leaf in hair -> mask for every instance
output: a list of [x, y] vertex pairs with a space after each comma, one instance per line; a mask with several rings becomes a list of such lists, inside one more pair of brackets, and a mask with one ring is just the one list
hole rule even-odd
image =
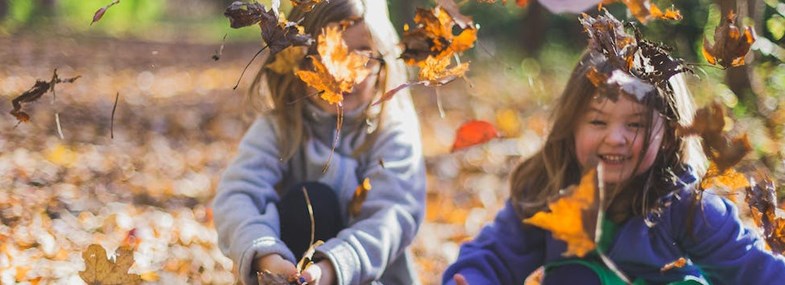
[[748, 53], [750, 48], [756, 39], [756, 35], [754, 31], [751, 27], [744, 28], [742, 33], [739, 27], [735, 25], [736, 16], [731, 10], [723, 23], [715, 28], [714, 39], [714, 44], [710, 44], [708, 40], [704, 37], [702, 52], [707, 61], [711, 64], [717, 64], [725, 68], [744, 65], [745, 63], [744, 57]]
[[350, 52], [345, 42], [342, 37], [342, 33], [337, 26], [328, 26], [318, 38], [318, 44], [317, 49], [319, 56], [310, 56], [313, 70], [298, 70], [294, 73], [308, 85], [322, 92], [321, 98], [332, 104], [338, 104], [342, 102], [344, 93], [350, 93], [353, 89], [354, 85], [361, 82], [369, 75], [370, 71], [366, 65], [370, 57], [354, 52]]
[[[303, 11], [308, 12], [309, 12], [317, 5], [324, 1], [322, 0], [290, 0], [293, 6], [302, 6]], [[329, 0], [326, 1], [329, 2]]]
[[582, 14], [580, 21], [589, 37], [591, 47], [595, 50], [605, 55], [611, 65], [624, 71], [629, 71], [632, 67], [636, 49], [635, 42], [635, 38], [625, 32], [623, 24], [606, 10], [604, 10], [604, 14], [594, 17], [587, 14]]
[[523, 220], [524, 223], [533, 225], [551, 231], [554, 237], [567, 243], [567, 251], [562, 255], [582, 257], [596, 248], [595, 239], [597, 235], [597, 231], [600, 195], [598, 188], [597, 169], [593, 169], [583, 175], [579, 184], [568, 187], [564, 192], [569, 193], [548, 204], [549, 211], [542, 211], [535, 213], [532, 217]]

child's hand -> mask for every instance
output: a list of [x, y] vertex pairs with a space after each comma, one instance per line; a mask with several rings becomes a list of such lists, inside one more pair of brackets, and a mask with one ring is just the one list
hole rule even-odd
[[332, 264], [329, 260], [322, 260], [304, 270], [301, 275], [304, 281], [308, 282], [308, 284], [326, 285], [330, 285], [335, 284], [335, 272], [334, 268]]
[[297, 275], [297, 270], [294, 264], [285, 259], [281, 256], [277, 254], [269, 254], [256, 259], [255, 259], [253, 263], [253, 267], [257, 272], [261, 272], [268, 271], [273, 274], [277, 274], [287, 276], [293, 276]]
[[455, 274], [453, 277], [454, 282], [455, 280], [456, 285], [469, 285], [469, 284], [464, 277], [460, 274]]

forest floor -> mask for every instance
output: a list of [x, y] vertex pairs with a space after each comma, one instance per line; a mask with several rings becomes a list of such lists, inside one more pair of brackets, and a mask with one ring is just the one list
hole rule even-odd
[[[217, 246], [210, 205], [220, 175], [233, 156], [238, 142], [253, 116], [243, 106], [243, 91], [258, 63], [253, 63], [237, 91], [231, 90], [242, 69], [258, 47], [252, 44], [227, 45], [219, 62], [210, 59], [219, 46], [192, 44], [143, 42], [98, 38], [12, 36], [0, 39], [0, 117], [0, 283], [74, 284], [81, 282], [78, 274], [85, 266], [82, 254], [89, 244], [99, 243], [110, 252], [133, 237], [136, 245], [133, 272], [142, 273], [145, 281], [163, 284], [233, 284], [232, 262], [221, 254]], [[439, 91], [446, 115], [439, 116], [434, 90], [422, 88], [412, 90], [420, 116], [428, 171], [427, 217], [411, 249], [416, 256], [421, 280], [426, 284], [438, 284], [443, 270], [457, 255], [459, 244], [477, 233], [483, 224], [491, 220], [507, 196], [506, 174], [520, 157], [537, 149], [545, 129], [545, 117], [527, 97], [518, 95], [524, 87], [511, 66], [498, 74], [473, 77], [471, 82], [457, 81]], [[499, 123], [506, 138], [453, 154], [449, 153], [455, 130], [464, 121], [476, 118]], [[56, 97], [49, 93], [21, 109], [31, 114], [31, 121], [19, 124], [11, 114], [11, 100], [30, 88], [38, 80], [50, 80], [55, 67], [60, 78], [81, 76], [76, 82], [57, 84]], [[465, 90], [492, 90], [493, 97], [473, 92]], [[118, 95], [116, 110], [112, 121], [112, 109]]]

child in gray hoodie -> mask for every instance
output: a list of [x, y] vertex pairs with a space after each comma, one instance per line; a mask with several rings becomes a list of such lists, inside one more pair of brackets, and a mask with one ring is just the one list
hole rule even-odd
[[[310, 245], [310, 220], [302, 188], [306, 189], [313, 208], [316, 228], [315, 239], [326, 242], [317, 248], [313, 264], [298, 277], [309, 284], [369, 284], [377, 281], [386, 284], [416, 284], [417, 280], [407, 248], [412, 241], [424, 217], [425, 173], [421, 150], [420, 130], [409, 94], [403, 91], [390, 100], [377, 105], [369, 104], [380, 98], [383, 92], [406, 81], [405, 67], [399, 58], [398, 37], [389, 19], [385, 0], [329, 0], [316, 5], [311, 12], [296, 6], [288, 18], [300, 21], [306, 32], [316, 37], [326, 27], [345, 20], [352, 20], [342, 34], [348, 48], [373, 57], [367, 64], [370, 74], [342, 99], [343, 123], [338, 143], [332, 154], [338, 117], [336, 107], [312, 94], [320, 92], [309, 87], [291, 72], [282, 72], [271, 65], [283, 52], [267, 58], [251, 88], [251, 97], [267, 98], [272, 108], [257, 118], [240, 143], [237, 156], [223, 173], [214, 202], [214, 214], [220, 249], [235, 262], [241, 281], [245, 284], [257, 284], [257, 272], [265, 271], [286, 276], [297, 276], [296, 262]], [[357, 187], [368, 177], [372, 186], [358, 213], [352, 214], [348, 208]], [[307, 53], [316, 54], [317, 47], [314, 43]]]

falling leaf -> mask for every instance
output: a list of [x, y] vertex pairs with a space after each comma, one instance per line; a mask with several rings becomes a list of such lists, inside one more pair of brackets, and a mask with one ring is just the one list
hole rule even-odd
[[744, 188], [749, 186], [749, 183], [746, 177], [732, 168], [726, 169], [720, 173], [716, 163], [711, 162], [707, 171], [700, 183], [700, 189], [704, 190], [719, 187], [723, 187], [730, 190], [735, 190]]
[[215, 61], [221, 60], [219, 59], [221, 58], [225, 45], [225, 40], [227, 36], [227, 34], [225, 34], [222, 39], [221, 44], [218, 50], [215, 51], [211, 58]]
[[675, 268], [682, 268], [686, 265], [687, 261], [684, 257], [681, 257], [676, 260], [667, 264], [664, 265], [660, 270], [660, 272], [665, 272]]
[[367, 197], [368, 193], [371, 189], [370, 178], [365, 178], [361, 184], [357, 186], [354, 193], [351, 201], [349, 204], [349, 212], [351, 217], [357, 217], [360, 213], [363, 204]]
[[757, 173], [750, 177], [750, 185], [746, 190], [746, 195], [745, 200], [750, 207], [754, 219], [757, 225], [763, 228], [763, 236], [772, 251], [779, 254], [785, 254], [785, 218], [777, 217], [776, 210], [777, 193], [775, 184], [768, 175], [764, 175]]
[[340, 104], [343, 99], [343, 94], [352, 92], [354, 86], [364, 80], [371, 71], [366, 65], [370, 58], [355, 52], [350, 52], [347, 45], [342, 37], [342, 33], [337, 26], [328, 26], [318, 38], [318, 44], [317, 49], [319, 56], [310, 56], [313, 70], [297, 70], [295, 73], [302, 81], [321, 92], [320, 97], [331, 104]]
[[118, 248], [113, 261], [108, 258], [106, 252], [102, 246], [97, 244], [91, 244], [82, 255], [85, 262], [85, 270], [79, 272], [80, 277], [88, 284], [92, 285], [129, 284], [140, 284], [142, 280], [139, 274], [129, 274], [128, 270], [134, 264], [133, 251], [127, 247], [122, 247]]
[[736, 137], [731, 138], [724, 130], [725, 124], [725, 115], [723, 107], [718, 103], [714, 102], [708, 106], [697, 110], [692, 125], [688, 127], [678, 127], [677, 132], [683, 136], [696, 134], [702, 136], [704, 152], [710, 161], [714, 162], [720, 172], [724, 172], [725, 170], [734, 166], [752, 149], [746, 134]]
[[266, 65], [266, 69], [267, 68], [279, 74], [285, 74], [292, 73], [299, 66], [301, 62], [304, 58], [307, 52], [307, 48], [302, 46], [292, 46], [283, 50], [275, 56], [273, 62]]
[[453, 152], [476, 145], [485, 143], [495, 138], [500, 137], [495, 127], [488, 122], [476, 120], [472, 120], [463, 124], [458, 128], [451, 152]]
[[704, 37], [702, 52], [707, 61], [711, 64], [719, 64], [725, 68], [745, 65], [744, 57], [748, 53], [750, 48], [756, 39], [756, 35], [754, 31], [751, 27], [744, 28], [742, 33], [739, 27], [735, 25], [736, 16], [731, 10], [725, 19], [724, 23], [715, 28], [714, 39], [714, 44], [710, 44], [708, 40]]
[[[440, 6], [430, 10], [418, 8], [414, 18], [415, 27], [411, 28], [407, 25], [404, 26], [404, 34], [402, 40], [404, 50], [401, 56], [407, 64], [413, 65], [421, 62], [425, 60], [429, 57], [435, 57], [438, 59], [451, 56], [456, 53], [460, 53], [474, 46], [477, 36], [477, 28], [473, 23], [469, 17], [464, 16], [457, 11], [457, 7], [450, 1], [442, 1], [450, 8], [451, 12]], [[454, 34], [453, 29], [456, 23], [459, 25], [458, 33]], [[457, 22], [453, 17], [458, 17]]]
[[266, 11], [265, 6], [256, 2], [250, 3], [236, 1], [228, 6], [224, 14], [230, 21], [231, 28], [239, 28], [249, 26], [258, 23], [261, 29], [261, 34], [266, 46], [270, 50], [270, 54], [273, 55], [290, 46], [310, 46], [313, 41], [310, 35], [304, 33], [304, 29], [296, 23], [287, 21], [284, 17], [280, 16], [274, 7]]
[[463, 77], [468, 70], [469, 66], [469, 63], [462, 63], [452, 67], [448, 68], [451, 62], [451, 57], [438, 58], [430, 56], [424, 61], [419, 63], [420, 70], [418, 76], [418, 81], [408, 82], [401, 84], [401, 85], [386, 92], [382, 96], [378, 101], [372, 104], [375, 105], [390, 99], [398, 92], [413, 85], [423, 85], [429, 87], [437, 87], [445, 85], [453, 81], [458, 78]]
[[51, 80], [47, 82], [48, 81], [37, 80], [33, 87], [12, 100], [13, 109], [9, 112], [16, 117], [19, 122], [26, 122], [30, 120], [30, 115], [23, 111], [21, 103], [30, 103], [36, 101], [48, 91], [52, 90], [53, 91], [56, 84], [61, 83], [71, 83], [81, 77], [81, 76], [65, 79], [60, 79], [57, 74], [57, 70], [55, 69]]
[[100, 20], [108, 9], [113, 6], [117, 4], [119, 4], [120, 0], [113, 0], [111, 3], [97, 10], [94, 14], [92, 21], [90, 25]]
[[566, 195], [548, 205], [549, 211], [541, 211], [522, 222], [551, 231], [554, 237], [567, 243], [567, 249], [563, 256], [574, 256], [582, 257], [596, 248], [596, 241], [601, 234], [598, 228], [598, 222], [602, 213], [599, 209], [599, 205], [602, 200], [598, 174], [601, 170], [594, 168], [582, 176], [579, 185], [568, 187], [565, 191]]

